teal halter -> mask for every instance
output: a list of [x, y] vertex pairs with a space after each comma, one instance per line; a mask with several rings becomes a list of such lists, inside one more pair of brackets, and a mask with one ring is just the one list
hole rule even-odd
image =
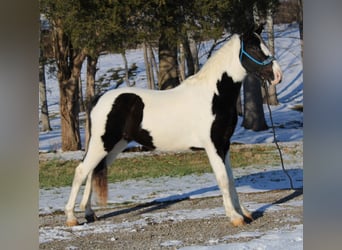
[[241, 45], [240, 58], [240, 62], [242, 62], [242, 57], [243, 55], [247, 56], [250, 60], [257, 64], [261, 66], [265, 66], [269, 64], [274, 60], [276, 59], [272, 56], [268, 56], [264, 61], [260, 61], [254, 58], [244, 50], [244, 44], [242, 38], [241, 40]]

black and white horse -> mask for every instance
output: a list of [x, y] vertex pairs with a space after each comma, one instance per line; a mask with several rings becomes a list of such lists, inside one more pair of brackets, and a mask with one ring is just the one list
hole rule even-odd
[[194, 148], [203, 148], [206, 152], [221, 191], [226, 214], [235, 226], [242, 225], [253, 219], [251, 214], [240, 202], [234, 184], [229, 155], [230, 139], [234, 131], [237, 121], [236, 101], [240, 92], [241, 83], [248, 73], [255, 73], [261, 78], [268, 80], [273, 84], [279, 83], [283, 75], [279, 65], [265, 45], [260, 35], [254, 32], [248, 32], [241, 35], [236, 34], [211, 57], [197, 74], [191, 76], [174, 89], [162, 91], [133, 88], [123, 88], [109, 91], [98, 98], [91, 111], [91, 134], [87, 151], [83, 160], [76, 168], [70, 196], [65, 208], [68, 226], [78, 225], [74, 212], [76, 197], [83, 182], [87, 179], [83, 197], [80, 206], [85, 212], [87, 220], [93, 220], [97, 217], [91, 207], [92, 182], [94, 187], [100, 194], [100, 201], [107, 202], [107, 178], [106, 171], [107, 167], [126, 146], [131, 141], [135, 141], [148, 148], [168, 151], [183, 150]]

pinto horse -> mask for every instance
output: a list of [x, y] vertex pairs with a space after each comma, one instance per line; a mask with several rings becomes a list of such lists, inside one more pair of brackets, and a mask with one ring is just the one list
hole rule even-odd
[[74, 212], [76, 197], [82, 183], [86, 180], [83, 198], [79, 207], [84, 210], [88, 222], [97, 219], [91, 205], [92, 185], [99, 194], [99, 201], [103, 203], [107, 202], [107, 167], [126, 146], [130, 141], [135, 141], [152, 150], [173, 151], [201, 148], [206, 151], [223, 197], [223, 202], [226, 214], [234, 226], [239, 226], [253, 220], [252, 215], [240, 202], [234, 184], [229, 155], [230, 139], [237, 123], [236, 101], [240, 92], [241, 83], [248, 73], [252, 73], [274, 84], [280, 83], [282, 76], [282, 72], [279, 65], [266, 46], [259, 33], [251, 31], [240, 35], [235, 33], [206, 63], [198, 73], [186, 79], [178, 86], [172, 89], [162, 91], [134, 88], [123, 88], [108, 91], [98, 98], [94, 104], [90, 113], [91, 121], [91, 132], [88, 148], [84, 158], [75, 170], [70, 196], [65, 208], [68, 226], [78, 225]]

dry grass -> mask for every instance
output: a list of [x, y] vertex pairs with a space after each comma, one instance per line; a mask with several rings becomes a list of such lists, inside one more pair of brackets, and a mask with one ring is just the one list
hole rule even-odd
[[[116, 160], [108, 169], [108, 178], [109, 182], [114, 182], [138, 178], [154, 178], [162, 176], [182, 176], [192, 174], [198, 174], [212, 172], [205, 151], [195, 151], [193, 152], [172, 153], [143, 155], [131, 158], [121, 158]], [[231, 163], [233, 167], [244, 167], [254, 165], [279, 165], [279, 156], [274, 144], [261, 144], [259, 145], [232, 145], [230, 154], [231, 158]], [[39, 162], [39, 169], [40, 187], [45, 188], [67, 186], [71, 185], [75, 167], [77, 166], [79, 161], [48, 160]], [[301, 154], [295, 146], [282, 149], [284, 154], [291, 155]]]

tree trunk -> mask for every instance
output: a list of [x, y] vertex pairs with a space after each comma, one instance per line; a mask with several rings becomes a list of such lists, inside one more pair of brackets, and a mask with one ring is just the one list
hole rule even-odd
[[125, 77], [125, 81], [127, 86], [130, 87], [134, 86], [134, 83], [131, 84], [129, 80], [129, 73], [128, 62], [125, 51], [124, 50], [121, 54], [124, 61]]
[[244, 104], [243, 120], [242, 125], [244, 128], [253, 130], [254, 131], [259, 131], [268, 129], [265, 119], [263, 108], [263, 104], [262, 100], [260, 82], [258, 78], [251, 74], [248, 74], [243, 82]]
[[[196, 74], [199, 70], [199, 64], [198, 51], [196, 41], [194, 40], [192, 32], [189, 32], [188, 35], [188, 42], [191, 56], [193, 67], [193, 72], [190, 71], [190, 68], [188, 64], [188, 71], [189, 69], [188, 75]], [[190, 59], [190, 54], [189, 57]]]
[[[173, 39], [169, 39], [170, 35], [167, 36], [163, 29], [159, 41], [159, 67], [158, 84], [160, 89], [164, 89], [173, 88], [180, 84], [178, 76], [177, 48], [177, 39], [174, 37]], [[176, 34], [175, 30], [173, 33]]]
[[[150, 44], [148, 44], [148, 50], [149, 66], [150, 64], [149, 70], [151, 81], [151, 89], [155, 89], [155, 82], [154, 69], [157, 70], [157, 64], [154, 55], [153, 50]], [[158, 73], [157, 74], [158, 76]]]
[[185, 74], [185, 52], [184, 47], [182, 43], [180, 43], [179, 52], [179, 59], [180, 63], [179, 64], [179, 76], [181, 81], [184, 81], [186, 77]]
[[79, 111], [78, 90], [79, 92], [78, 85], [78, 81], [76, 77], [72, 77], [64, 80], [59, 79], [60, 91], [60, 108], [61, 120], [62, 142], [62, 151], [73, 151], [81, 149], [81, 144], [79, 128], [79, 116], [78, 118]]
[[144, 42], [143, 45], [143, 50], [145, 66], [146, 70], [147, 84], [147, 85], [149, 89], [153, 89], [154, 88], [154, 84], [152, 83], [151, 74], [151, 66], [148, 54], [148, 46], [146, 42]]
[[91, 104], [93, 99], [95, 95], [95, 78], [97, 70], [96, 68], [98, 60], [98, 56], [89, 56], [88, 54], [87, 59], [87, 66], [86, 95], [86, 112], [85, 133], [85, 147], [87, 150], [90, 136], [90, 116]]
[[48, 109], [46, 91], [46, 87], [45, 70], [45, 66], [43, 60], [40, 60], [39, 67], [39, 93], [41, 108], [41, 130], [44, 131], [50, 131], [52, 130], [50, 124]]
[[84, 111], [86, 110], [83, 96], [82, 85], [82, 81], [80, 76], [78, 79], [79, 96], [79, 100], [80, 112], [86, 112]]
[[81, 149], [81, 144], [79, 126], [79, 91], [78, 80], [80, 75], [82, 64], [85, 58], [85, 53], [82, 51], [74, 50], [68, 38], [60, 27], [56, 25], [55, 30], [55, 35], [54, 39], [55, 43], [55, 57], [57, 62], [58, 70], [57, 76], [59, 84], [60, 96], [60, 109], [61, 121], [62, 143], [62, 151], [73, 151]]
[[[184, 50], [185, 59], [187, 68], [187, 72], [186, 74], [184, 73], [186, 79], [189, 75], [190, 76], [195, 74], [195, 65], [193, 55], [192, 56], [192, 51], [190, 45], [189, 38], [186, 36], [184, 36], [183, 39], [183, 43], [182, 43]], [[195, 46], [197, 49], [196, 45]], [[185, 70], [184, 71], [185, 73]]]
[[[270, 51], [273, 55], [275, 55], [274, 36], [274, 32], [273, 19], [271, 11], [268, 11], [268, 12], [266, 20], [266, 26], [268, 38], [268, 47]], [[266, 89], [267, 92], [268, 90], [268, 104], [271, 105], [278, 105], [279, 103], [277, 96], [276, 90], [276, 86], [274, 85], [269, 85]], [[267, 96], [266, 95], [262, 98], [264, 99], [264, 103], [267, 103], [267, 99], [266, 101]]]
[[301, 54], [303, 60], [303, 48], [304, 44], [303, 37], [303, 0], [298, 0], [298, 16], [299, 28], [301, 44]]
[[154, 57], [153, 49], [151, 45], [149, 45], [148, 48], [148, 52], [150, 60], [152, 67], [153, 82], [153, 87], [154, 89], [156, 85], [155, 82], [156, 84], [155, 80], [153, 71], [154, 73], [155, 71], [157, 76], [159, 75], [158, 66], [156, 59], [155, 55]]

